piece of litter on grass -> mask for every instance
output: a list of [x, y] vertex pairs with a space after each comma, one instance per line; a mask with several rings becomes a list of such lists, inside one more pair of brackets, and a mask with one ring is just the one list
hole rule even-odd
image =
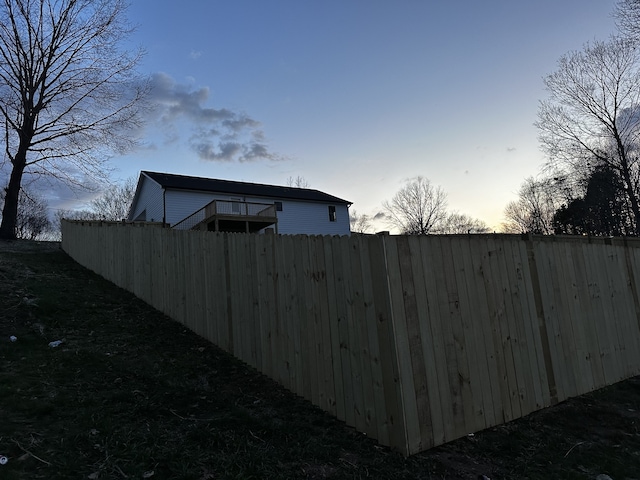
[[92, 480], [95, 480], [99, 478], [99, 472], [95, 472], [89, 475], [88, 474], [88, 478]]
[[13, 335], [12, 334], [9, 338], [11, 342], [15, 342], [17, 341], [17, 337]]
[[61, 340], [56, 340], [58, 341], [53, 341], [48, 344], [49, 347], [53, 348], [57, 347], [63, 343], [63, 341]]
[[8, 462], [8, 458], [6, 456], [2, 455], [0, 457], [0, 465], [6, 465]]
[[152, 470], [153, 471], [148, 471], [143, 473], [142, 478], [149, 478], [153, 476], [154, 476], [155, 472]]

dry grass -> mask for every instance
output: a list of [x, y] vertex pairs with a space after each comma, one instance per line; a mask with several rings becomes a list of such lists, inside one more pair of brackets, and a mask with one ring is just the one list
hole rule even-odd
[[[406, 459], [345, 426], [136, 299], [74, 263], [54, 244], [0, 243], [0, 453], [10, 460], [0, 467], [0, 479], [72, 478], [113, 479], [237, 479], [288, 478], [475, 479], [481, 474], [493, 479], [536, 478], [594, 478], [603, 472], [616, 480], [640, 478], [640, 380], [635, 378], [595, 393], [578, 398], [501, 427], [495, 428]], [[65, 340], [55, 349], [47, 345], [54, 340]]]

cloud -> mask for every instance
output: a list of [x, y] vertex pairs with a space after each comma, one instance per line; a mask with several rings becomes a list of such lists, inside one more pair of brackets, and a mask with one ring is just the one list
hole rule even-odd
[[151, 78], [150, 101], [152, 105], [150, 112], [150, 121], [157, 124], [165, 134], [165, 142], [173, 143], [182, 141], [180, 134], [185, 128], [189, 130], [187, 144], [201, 159], [209, 161], [230, 162], [248, 162], [264, 160], [275, 161], [282, 159], [281, 156], [271, 151], [267, 145], [260, 123], [245, 113], [233, 111], [227, 108], [214, 108], [207, 105], [210, 95], [209, 87], [194, 88], [190, 85], [179, 84], [171, 77], [164, 73], [154, 73]]
[[515, 152], [517, 150], [516, 147], [507, 147], [507, 152]]
[[195, 60], [199, 59], [202, 55], [202, 53], [203, 52], [199, 51], [192, 50], [189, 55], [190, 58], [194, 60]]

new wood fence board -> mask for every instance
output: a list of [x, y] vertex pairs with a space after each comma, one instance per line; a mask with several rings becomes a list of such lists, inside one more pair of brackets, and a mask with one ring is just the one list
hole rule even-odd
[[[432, 332], [432, 323], [439, 323], [439, 319], [433, 317], [433, 311], [430, 307], [430, 302], [437, 303], [429, 299], [429, 293], [426, 278], [430, 273], [423, 267], [428, 261], [428, 240], [417, 236], [410, 236], [409, 241], [409, 248], [413, 266], [412, 270], [417, 311], [417, 325], [414, 327], [422, 350], [422, 358], [424, 373], [426, 380], [426, 400], [428, 404], [430, 419], [428, 423], [421, 426], [422, 445], [434, 445], [444, 442], [445, 433], [443, 413], [436, 355], [436, 344], [442, 338], [435, 339]], [[445, 380], [446, 378], [446, 365], [442, 365], [445, 369]]]
[[479, 353], [480, 370], [484, 384], [483, 395], [483, 401], [485, 405], [485, 414], [487, 425], [496, 425], [504, 422], [504, 416], [500, 378], [501, 369], [492, 330], [491, 309], [488, 300], [488, 295], [485, 283], [486, 277], [491, 272], [485, 272], [486, 263], [482, 261], [489, 251], [486, 239], [474, 236], [474, 241], [469, 241], [468, 257], [464, 260], [470, 265], [471, 273], [468, 281], [472, 289], [475, 300], [475, 317], [474, 326], [476, 330], [478, 342], [482, 347]]
[[556, 374], [556, 380], [558, 392], [558, 400], [561, 401], [575, 395], [575, 386], [571, 389], [571, 382], [575, 383], [573, 373], [571, 370], [571, 362], [566, 358], [569, 354], [568, 349], [566, 344], [567, 340], [564, 332], [567, 316], [563, 305], [562, 296], [567, 292], [562, 288], [563, 280], [561, 276], [558, 272], [558, 269], [562, 270], [562, 266], [558, 267], [555, 253], [557, 249], [554, 243], [545, 242], [546, 251], [547, 273], [547, 280], [550, 292], [551, 301], [552, 323], [554, 330], [555, 349], [557, 357], [554, 361], [554, 367], [557, 369]]
[[315, 322], [313, 308], [312, 278], [310, 272], [310, 265], [308, 245], [308, 237], [303, 237], [303, 241], [296, 245], [296, 259], [297, 271], [298, 309], [299, 341], [300, 348], [299, 353], [301, 373], [302, 396], [318, 404], [316, 368], [317, 362], [317, 351], [315, 347]]
[[264, 332], [265, 344], [263, 348], [264, 357], [263, 364], [268, 375], [272, 378], [278, 378], [278, 369], [280, 360], [278, 356], [279, 339], [278, 338], [278, 318], [279, 314], [277, 302], [277, 284], [276, 255], [274, 241], [275, 236], [269, 235], [261, 236], [264, 250], [264, 292], [262, 296], [262, 313], [264, 316]]
[[[617, 360], [615, 356], [615, 349], [613, 340], [607, 324], [611, 321], [609, 317], [609, 310], [604, 308], [603, 302], [606, 297], [607, 284], [605, 268], [600, 255], [595, 258], [589, 258], [587, 266], [587, 271], [594, 275], [589, 284], [589, 298], [584, 300], [590, 304], [590, 312], [586, 322], [583, 319], [583, 324], [584, 328], [595, 328], [599, 349], [596, 353], [594, 361], [601, 362], [602, 368], [604, 372], [604, 384], [599, 387], [612, 383], [617, 376], [616, 374], [617, 366]], [[581, 245], [582, 248], [588, 252], [593, 250], [594, 245]], [[597, 321], [601, 319], [604, 321]]]
[[321, 385], [323, 377], [321, 371], [322, 366], [321, 335], [319, 316], [320, 309], [319, 304], [317, 277], [315, 261], [315, 255], [313, 249], [314, 244], [313, 237], [307, 237], [302, 245], [304, 253], [303, 260], [304, 279], [305, 283], [304, 288], [306, 301], [305, 308], [305, 318], [306, 327], [303, 326], [304, 332], [304, 344], [303, 348], [308, 352], [306, 367], [308, 378], [308, 393], [312, 402], [316, 405], [321, 405], [322, 403], [320, 396]]
[[440, 444], [455, 438], [454, 406], [452, 401], [447, 348], [443, 326], [443, 322], [447, 322], [448, 314], [448, 300], [444, 286], [440, 283], [442, 275], [441, 268], [440, 250], [431, 237], [420, 238], [420, 247], [422, 260], [421, 265], [424, 275], [425, 299], [427, 303], [428, 322], [424, 337], [430, 340], [432, 345], [431, 360], [425, 359], [436, 372], [437, 382], [429, 389], [430, 399], [432, 392], [435, 397], [432, 401], [432, 419], [434, 444]]
[[257, 370], [262, 371], [262, 361], [263, 357], [262, 350], [262, 327], [260, 305], [260, 286], [261, 278], [257, 270], [258, 261], [258, 248], [257, 235], [251, 235], [247, 234], [245, 236], [248, 253], [246, 268], [250, 292], [250, 298], [251, 302], [249, 311], [251, 327], [252, 330], [248, 333], [251, 351], [251, 363]]
[[[446, 365], [446, 358], [442, 338], [437, 297], [432, 279], [429, 254], [430, 248], [429, 239], [416, 236], [412, 236], [409, 244], [415, 267], [413, 271], [415, 284], [415, 291], [420, 323], [419, 324], [427, 384], [427, 392], [431, 416], [431, 425], [430, 440], [435, 445], [445, 442], [445, 424], [453, 424], [452, 416], [447, 416], [451, 411], [449, 407], [443, 408], [443, 396], [445, 397], [444, 402], [448, 401], [448, 377]], [[424, 431], [422, 434], [424, 442]]]
[[513, 288], [512, 299], [513, 306], [516, 313], [516, 327], [520, 341], [523, 365], [525, 373], [526, 398], [521, 398], [522, 414], [527, 414], [544, 407], [542, 389], [547, 387], [546, 375], [543, 381], [541, 377], [539, 359], [543, 354], [538, 349], [538, 337], [539, 331], [532, 328], [532, 324], [537, 321], [534, 308], [530, 308], [531, 278], [524, 273], [528, 271], [528, 260], [525, 246], [521, 240], [511, 239], [506, 239], [507, 248], [511, 253], [511, 261], [507, 256], [506, 261]]
[[331, 339], [331, 331], [330, 298], [327, 284], [329, 280], [327, 269], [327, 263], [325, 257], [325, 238], [318, 236], [313, 239], [314, 245], [314, 254], [316, 263], [317, 287], [319, 306], [319, 335], [318, 342], [320, 350], [320, 355], [318, 371], [319, 378], [322, 382], [320, 386], [320, 397], [321, 401], [320, 406], [335, 416], [337, 415], [336, 408], [336, 393], [333, 360], [333, 355]]
[[631, 292], [625, 273], [626, 267], [623, 249], [619, 247], [611, 245], [604, 245], [609, 252], [607, 265], [608, 269], [608, 274], [611, 279], [612, 289], [613, 290], [611, 299], [615, 320], [613, 324], [616, 328], [618, 340], [620, 361], [622, 368], [619, 379], [621, 380], [633, 375], [635, 371], [635, 366], [638, 362], [637, 355], [637, 349], [629, 348], [632, 344], [631, 340], [633, 336], [632, 330], [629, 328], [630, 324], [629, 319], [634, 317], [633, 311], [634, 307]]
[[219, 344], [216, 327], [218, 320], [215, 314], [215, 300], [216, 293], [214, 289], [214, 283], [213, 278], [215, 274], [211, 267], [212, 249], [211, 235], [207, 235], [203, 240], [202, 245], [203, 276], [202, 281], [203, 307], [203, 312], [205, 324], [205, 338], [217, 345]]
[[605, 307], [610, 319], [607, 323], [611, 341], [611, 345], [615, 366], [616, 375], [613, 381], [618, 381], [624, 378], [623, 373], [626, 369], [626, 360], [623, 353], [621, 329], [621, 324], [618, 320], [621, 308], [619, 296], [619, 292], [617, 279], [621, 278], [620, 271], [612, 271], [616, 256], [610, 245], [604, 245], [605, 253], [602, 259], [602, 265], [603, 271], [606, 281], [605, 285], [606, 291], [605, 299], [606, 299]]
[[[628, 241], [628, 239], [624, 239], [625, 257], [627, 268], [626, 272], [627, 272], [630, 289], [634, 304], [634, 313], [635, 325], [633, 329], [634, 335], [640, 341], [640, 286], [638, 282], [640, 281], [640, 264], [639, 260], [640, 254], [640, 249], [637, 244]], [[640, 348], [638, 348], [639, 352], [640, 355]], [[640, 367], [640, 364], [636, 366]]]
[[561, 327], [565, 315], [559, 297], [563, 292], [560, 286], [554, 250], [554, 245], [548, 242], [540, 242], [539, 247], [539, 264], [543, 272], [542, 276], [546, 279], [543, 288], [544, 292], [543, 299], [547, 306], [545, 310], [547, 327], [551, 336], [550, 340], [556, 387], [558, 401], [562, 401], [571, 396], [570, 384], [574, 374], [567, 372], [570, 364], [567, 360]]
[[470, 382], [469, 366], [460, 310], [460, 293], [456, 282], [452, 249], [449, 239], [433, 237], [434, 254], [438, 248], [440, 255], [440, 265], [433, 270], [440, 277], [437, 281], [441, 304], [441, 312], [449, 376], [449, 383], [453, 403], [454, 427], [454, 436], [459, 437], [470, 433], [474, 422], [473, 400]]
[[574, 322], [574, 333], [578, 346], [578, 365], [581, 379], [579, 392], [590, 391], [600, 387], [604, 382], [604, 372], [597, 353], [600, 350], [597, 333], [592, 326], [593, 309], [587, 279], [588, 268], [584, 260], [589, 254], [586, 244], [577, 244], [574, 249], [579, 251], [573, 256], [576, 273], [578, 314]]
[[521, 296], [523, 288], [518, 278], [521, 273], [521, 263], [513, 256], [512, 241], [508, 238], [502, 237], [501, 241], [504, 254], [502, 264], [505, 294], [505, 300], [507, 307], [507, 322], [510, 334], [510, 341], [514, 355], [515, 372], [518, 389], [518, 398], [520, 403], [521, 415], [525, 415], [535, 410], [535, 388], [533, 384], [534, 374], [531, 368], [530, 357], [536, 353], [529, 350], [531, 346], [526, 335], [525, 320], [522, 308], [523, 304]]
[[377, 333], [379, 344], [381, 373], [383, 378], [384, 400], [386, 408], [382, 429], [387, 431], [390, 445], [406, 454], [410, 452], [407, 444], [405, 415], [402, 400], [401, 386], [399, 380], [400, 375], [396, 350], [395, 334], [393, 326], [393, 311], [387, 265], [387, 244], [389, 240], [387, 236], [380, 236], [369, 239], [369, 253], [372, 275], [372, 287], [375, 300], [375, 309]]
[[[150, 229], [150, 233], [152, 248], [152, 257], [150, 278], [151, 286], [151, 299], [150, 304], [160, 311], [164, 310], [164, 294], [165, 287], [164, 283], [165, 279], [164, 270], [164, 260], [162, 256], [164, 250], [163, 241], [164, 237], [161, 229]], [[120, 267], [125, 275], [123, 278], [123, 288], [127, 289], [128, 281], [126, 277], [126, 272], [128, 272], [126, 265], [130, 260], [129, 242], [123, 240], [122, 241], [123, 250], [120, 255], [122, 263]], [[131, 229], [121, 228], [121, 234], [125, 234]]]
[[492, 237], [487, 239], [488, 252], [484, 258], [485, 286], [487, 290], [494, 340], [494, 344], [497, 348], [496, 356], [500, 370], [500, 389], [505, 422], [521, 416], [520, 404], [519, 400], [514, 358], [510, 341], [510, 334], [506, 318], [507, 312], [506, 308], [507, 302], [503, 282], [504, 273], [501, 268], [501, 258], [504, 254], [499, 240]]
[[462, 251], [464, 247], [459, 237], [450, 237], [445, 240], [450, 246], [450, 265], [451, 285], [455, 285], [456, 299], [456, 307], [455, 324], [460, 330], [454, 332], [462, 349], [461, 353], [466, 359], [464, 366], [466, 374], [462, 373], [463, 380], [468, 387], [469, 397], [463, 400], [468, 407], [465, 411], [465, 426], [467, 433], [486, 428], [486, 422], [484, 418], [484, 412], [481, 382], [477, 363], [476, 340], [471, 332], [471, 323], [474, 310], [470, 302], [466, 279], [465, 265]]
[[343, 359], [348, 358], [347, 365], [348, 369], [342, 369], [349, 374], [344, 376], [345, 389], [347, 400], [347, 416], [351, 410], [354, 419], [352, 424], [360, 431], [364, 431], [365, 424], [364, 411], [364, 400], [362, 386], [362, 375], [359, 357], [359, 340], [355, 326], [353, 307], [355, 292], [353, 281], [354, 277], [351, 267], [351, 258], [349, 241], [348, 237], [338, 237], [337, 242], [340, 253], [340, 269], [336, 268], [340, 279], [342, 300], [339, 309], [343, 308], [339, 327]]
[[630, 266], [628, 263], [628, 256], [627, 251], [630, 249], [620, 244], [620, 255], [624, 273], [624, 282], [626, 286], [628, 298], [627, 299], [627, 316], [622, 320], [626, 322], [627, 334], [627, 346], [627, 353], [630, 357], [630, 369], [627, 375], [634, 376], [640, 374], [640, 336], [638, 331], [636, 301], [637, 303], [637, 292], [635, 291], [634, 274], [630, 270]]
[[283, 236], [282, 239], [284, 246], [283, 252], [286, 260], [286, 271], [284, 277], [286, 281], [285, 286], [286, 292], [285, 325], [287, 358], [286, 363], [289, 376], [290, 389], [299, 395], [302, 395], [302, 386], [300, 356], [300, 325], [298, 320], [298, 316], [297, 279], [297, 267], [295, 261], [294, 238], [291, 236]]
[[419, 447], [421, 440], [417, 401], [416, 402], [414, 379], [412, 370], [404, 300], [404, 287], [402, 280], [398, 250], [398, 237], [390, 237], [386, 242], [386, 254], [390, 296], [393, 313], [393, 328], [396, 347], [396, 351], [403, 409], [406, 420], [406, 435], [408, 447], [413, 452]]
[[[345, 373], [342, 370], [347, 367], [343, 363], [343, 356], [339, 324], [344, 304], [343, 291], [341, 296], [337, 294], [342, 285], [338, 280], [338, 276], [341, 270], [336, 271], [335, 264], [340, 262], [340, 251], [334, 246], [337, 242], [336, 237], [327, 237], [324, 245], [325, 261], [327, 276], [327, 294], [329, 301], [329, 320], [331, 344], [333, 376], [334, 380], [336, 408], [336, 414], [337, 418], [343, 421], [347, 421], [347, 414], [353, 422], [353, 414], [352, 409], [348, 414], [346, 410], [350, 409], [351, 401], [347, 402], [347, 398], [345, 393], [346, 389], [344, 382]], [[339, 312], [338, 305], [342, 300], [342, 308]], [[346, 375], [350, 377], [350, 368]]]
[[368, 311], [372, 310], [367, 304], [373, 303], [373, 298], [366, 294], [365, 284], [371, 280], [365, 277], [362, 259], [364, 245], [361, 237], [355, 236], [347, 240], [350, 254], [352, 285], [352, 308], [353, 330], [349, 331], [354, 335], [357, 342], [357, 348], [352, 351], [352, 364], [358, 361], [360, 374], [360, 393], [362, 397], [362, 406], [363, 432], [375, 439], [378, 435], [377, 430], [376, 413], [374, 393], [374, 383], [372, 369], [373, 360], [369, 343], [367, 323], [369, 318]]
[[185, 246], [185, 260], [186, 274], [185, 279], [186, 283], [185, 288], [185, 325], [197, 334], [201, 333], [199, 328], [197, 311], [200, 294], [198, 286], [195, 282], [198, 282], [201, 274], [197, 260], [198, 244], [198, 237], [189, 231], [189, 235], [185, 236], [186, 245]]
[[374, 279], [370, 258], [371, 253], [369, 248], [370, 242], [367, 237], [359, 237], [360, 249], [360, 260], [362, 269], [363, 291], [363, 298], [365, 309], [361, 333], [366, 339], [369, 352], [369, 364], [371, 379], [371, 397], [368, 402], [373, 401], [373, 406], [367, 406], [373, 410], [367, 414], [367, 421], [375, 431], [375, 436], [381, 443], [389, 445], [389, 438], [384, 391], [384, 382], [381, 363], [380, 342], [378, 334], [375, 304], [377, 299], [374, 293], [373, 283], [384, 280], [379, 276]]
[[218, 346], [230, 353], [232, 349], [232, 333], [229, 328], [231, 324], [229, 317], [228, 306], [227, 279], [227, 258], [225, 254], [225, 240], [223, 235], [216, 233], [212, 233], [214, 261], [211, 267], [215, 273], [214, 277], [215, 304], [216, 326], [217, 334], [219, 341]]
[[574, 329], [574, 333], [577, 343], [578, 360], [580, 369], [581, 381], [581, 389], [585, 391], [591, 391], [595, 389], [598, 382], [595, 378], [602, 378], [602, 368], [598, 368], [599, 362], [592, 361], [594, 357], [592, 354], [598, 343], [594, 341], [595, 333], [592, 328], [591, 302], [589, 296], [588, 288], [586, 278], [586, 272], [584, 259], [585, 255], [582, 244], [576, 244], [572, 254], [572, 258], [575, 274], [575, 284], [574, 303], [576, 318], [576, 323]]
[[399, 237], [397, 244], [400, 270], [405, 309], [406, 331], [414, 386], [413, 391], [414, 392], [420, 432], [420, 439], [417, 448], [421, 450], [433, 446], [433, 424], [429, 393], [429, 381], [422, 338], [423, 334], [421, 325], [427, 322], [426, 310], [420, 310], [421, 306], [426, 306], [426, 300], [420, 305], [417, 296], [424, 297], [423, 279], [419, 272], [421, 263], [420, 249], [415, 236]]
[[517, 267], [517, 277], [519, 296], [522, 303], [521, 307], [524, 333], [527, 339], [528, 353], [534, 390], [532, 399], [534, 408], [536, 410], [550, 405], [549, 383], [545, 363], [545, 354], [540, 335], [539, 321], [536, 304], [536, 298], [534, 291], [533, 279], [530, 270], [527, 242], [522, 240], [512, 242], [513, 260]]
[[486, 304], [481, 301], [478, 287], [484, 288], [481, 278], [478, 278], [476, 268], [471, 255], [471, 244], [473, 243], [469, 237], [461, 237], [451, 240], [454, 245], [458, 243], [458, 258], [454, 258], [454, 262], [459, 261], [460, 265], [457, 271], [459, 275], [458, 283], [462, 285], [466, 293], [463, 297], [464, 303], [463, 325], [467, 344], [471, 346], [470, 370], [471, 382], [475, 405], [475, 423], [477, 429], [483, 429], [496, 424], [495, 415], [493, 408], [494, 401], [490, 375], [488, 369], [488, 359], [493, 352], [487, 351], [482, 325], [487, 323], [488, 319]]

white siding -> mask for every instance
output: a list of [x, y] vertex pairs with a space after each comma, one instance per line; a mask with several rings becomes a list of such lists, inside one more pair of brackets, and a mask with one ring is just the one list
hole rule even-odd
[[141, 188], [133, 211], [129, 214], [129, 220], [133, 220], [139, 217], [145, 211], [144, 221], [163, 222], [163, 190], [160, 185], [143, 175]]
[[[272, 204], [276, 201], [281, 201], [283, 206], [282, 211], [277, 211], [278, 223], [278, 234], [336, 235], [350, 235], [348, 207], [343, 204], [334, 204], [254, 197], [215, 194], [211, 193], [191, 191], [167, 190], [165, 194], [166, 210], [166, 222], [172, 225], [177, 223], [203, 207], [213, 200], [229, 200], [238, 198], [245, 202]], [[336, 221], [329, 221], [329, 204], [336, 207]]]
[[[348, 209], [345, 204], [327, 204], [316, 202], [307, 202], [287, 200], [283, 202], [283, 210], [277, 212], [278, 220], [278, 233], [283, 234], [331, 235], [350, 235], [350, 229]], [[336, 206], [336, 221], [330, 221], [329, 216], [329, 205]]]

